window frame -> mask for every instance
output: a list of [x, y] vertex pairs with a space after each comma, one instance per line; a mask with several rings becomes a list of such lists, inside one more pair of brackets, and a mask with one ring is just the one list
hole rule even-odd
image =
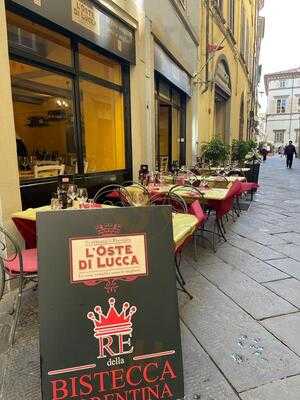
[[[132, 172], [132, 147], [131, 130], [130, 77], [129, 63], [125, 62], [117, 57], [105, 51], [80, 37], [73, 34], [64, 32], [62, 28], [59, 29], [50, 22], [41, 21], [39, 17], [33, 16], [32, 20], [38, 24], [63, 35], [69, 39], [71, 43], [71, 55], [72, 59], [71, 66], [69, 66], [49, 60], [27, 50], [9, 45], [9, 59], [25, 64], [34, 66], [61, 75], [68, 77], [72, 82], [72, 93], [74, 120], [74, 136], [78, 167], [78, 172], [74, 174], [74, 177], [89, 176], [91, 177], [116, 173], [125, 172], [131, 176]], [[80, 102], [80, 89], [79, 82], [81, 78], [92, 82], [98, 85], [123, 93], [124, 130], [125, 156], [125, 168], [121, 170], [101, 171], [84, 173], [84, 160], [83, 147], [85, 139], [82, 124], [82, 112]], [[121, 75], [122, 81], [120, 85], [98, 77], [85, 72], [80, 71], [79, 64], [79, 43], [95, 51], [104, 56], [117, 61], [121, 67]], [[20, 179], [20, 185], [29, 185], [37, 183], [52, 181], [58, 178], [52, 177], [47, 178], [29, 179], [25, 181]], [[7, 7], [7, 10], [24, 18], [29, 18], [14, 7]]]
[[276, 101], [276, 114], [286, 114], [287, 108], [287, 98], [277, 98]]
[[273, 131], [274, 133], [274, 142], [277, 143], [284, 143], [284, 138], [285, 130], [275, 130]]
[[286, 85], [287, 81], [283, 79], [282, 78], [279, 82], [279, 87], [282, 88], [286, 88]]

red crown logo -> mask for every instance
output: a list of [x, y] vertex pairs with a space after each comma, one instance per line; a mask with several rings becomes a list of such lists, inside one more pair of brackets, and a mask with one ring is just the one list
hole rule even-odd
[[110, 236], [119, 234], [121, 230], [121, 226], [118, 224], [100, 224], [96, 226], [96, 230], [98, 234], [98, 235], [103, 237], [106, 236]]
[[[132, 334], [132, 324], [131, 319], [133, 315], [137, 312], [137, 307], [131, 305], [127, 302], [123, 303], [122, 310], [119, 314], [115, 307], [115, 299], [111, 297], [108, 301], [110, 307], [106, 315], [102, 311], [101, 306], [97, 306], [94, 308], [95, 313], [90, 311], [86, 317], [94, 322], [94, 334], [95, 338], [99, 338], [103, 336], [115, 335], [120, 334]], [[99, 316], [96, 318], [95, 312]]]

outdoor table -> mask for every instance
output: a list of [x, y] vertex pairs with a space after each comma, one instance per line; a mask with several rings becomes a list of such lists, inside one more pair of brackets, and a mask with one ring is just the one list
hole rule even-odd
[[[25, 242], [27, 248], [35, 248], [37, 244], [36, 227], [36, 217], [38, 212], [51, 211], [51, 206], [44, 206], [37, 208], [30, 208], [21, 212], [17, 212], [12, 215], [12, 219], [23, 238]], [[173, 234], [175, 249], [181, 246], [189, 236], [191, 236], [196, 229], [198, 224], [198, 220], [194, 215], [188, 214], [176, 213], [172, 213], [173, 230]], [[114, 207], [109, 205], [101, 205], [101, 208], [109, 208]], [[84, 212], [84, 208], [82, 211]]]
[[[176, 189], [176, 193], [183, 197], [186, 201], [190, 202], [197, 199], [197, 200], [202, 201], [213, 200], [220, 201], [224, 200], [228, 192], [229, 188], [199, 188], [198, 190], [202, 193], [203, 197], [200, 197], [192, 187], [185, 186], [180, 188]], [[147, 187], [151, 195], [160, 194], [167, 194], [172, 188], [177, 185], [166, 185], [152, 186], [152, 185]]]

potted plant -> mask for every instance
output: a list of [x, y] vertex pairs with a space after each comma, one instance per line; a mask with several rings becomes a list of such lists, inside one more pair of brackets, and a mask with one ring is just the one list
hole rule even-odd
[[203, 156], [206, 162], [208, 162], [214, 166], [221, 165], [219, 164], [224, 164], [228, 158], [230, 153], [230, 148], [226, 143], [225, 145], [224, 141], [219, 138], [213, 138], [207, 143], [202, 146], [202, 150]]

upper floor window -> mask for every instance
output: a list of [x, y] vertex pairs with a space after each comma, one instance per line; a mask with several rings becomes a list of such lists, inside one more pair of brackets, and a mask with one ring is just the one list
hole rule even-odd
[[230, 29], [232, 33], [233, 35], [234, 33], [235, 15], [235, 1], [233, 0], [229, 0], [228, 3], [228, 24]]
[[286, 131], [282, 130], [274, 130], [274, 142], [277, 143], [284, 143], [284, 132]]
[[287, 81], [285, 80], [280, 80], [279, 85], [280, 88], [285, 88], [287, 83]]
[[283, 98], [279, 99], [277, 99], [276, 104], [276, 110], [277, 114], [284, 113], [286, 112], [287, 104], [287, 99]]

